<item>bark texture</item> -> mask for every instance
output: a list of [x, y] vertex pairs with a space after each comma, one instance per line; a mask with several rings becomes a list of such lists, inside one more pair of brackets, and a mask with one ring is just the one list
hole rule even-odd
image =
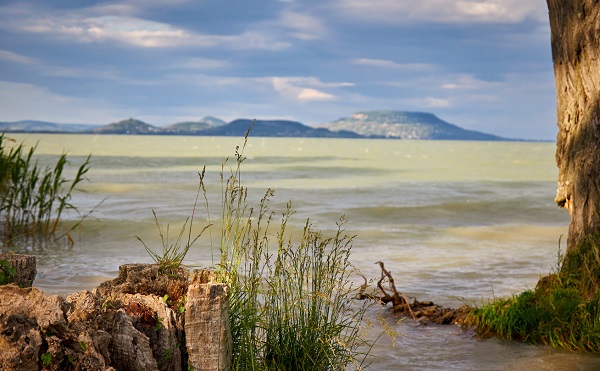
[[204, 272], [196, 272], [188, 289], [187, 300], [185, 308], [185, 331], [187, 349], [189, 357], [189, 365], [195, 370], [207, 370], [224, 371], [231, 369], [231, 358], [232, 342], [229, 319], [229, 310], [227, 297], [228, 288], [225, 284], [214, 282], [214, 276], [208, 275]]
[[32, 255], [16, 254], [0, 254], [0, 260], [7, 260], [10, 264], [16, 268], [16, 273], [13, 278], [15, 284], [21, 287], [31, 287], [34, 280], [37, 272], [36, 267], [36, 257]]
[[547, 0], [550, 20], [552, 53], [556, 83], [558, 128], [556, 159], [559, 170], [557, 195], [555, 200], [559, 206], [566, 208], [571, 216], [567, 246], [567, 251], [574, 249], [585, 237], [600, 231], [600, 2], [596, 0]]

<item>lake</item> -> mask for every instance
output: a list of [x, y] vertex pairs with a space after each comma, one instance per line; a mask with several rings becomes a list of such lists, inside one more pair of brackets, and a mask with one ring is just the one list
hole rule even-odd
[[[268, 187], [276, 191], [270, 208], [281, 214], [290, 199], [296, 212], [288, 228], [298, 234], [309, 217], [314, 229], [332, 234], [341, 215], [347, 217], [346, 231], [355, 236], [350, 260], [368, 278], [379, 278], [380, 272], [375, 262], [381, 260], [394, 276], [397, 288], [409, 296], [451, 307], [480, 304], [493, 297], [510, 295], [535, 286], [538, 279], [556, 267], [560, 237], [566, 236], [569, 219], [567, 211], [558, 209], [553, 201], [556, 188], [557, 169], [554, 160], [555, 143], [511, 142], [423, 141], [250, 137], [243, 154], [248, 158], [242, 164], [242, 183], [249, 187], [250, 204], [257, 205]], [[38, 255], [38, 274], [34, 285], [48, 294], [65, 294], [95, 287], [99, 282], [116, 276], [119, 264], [153, 262], [135, 236], [142, 238], [151, 248], [162, 249], [151, 210], [156, 212], [160, 221], [176, 230], [191, 213], [198, 185], [198, 172], [206, 165], [206, 180], [211, 216], [220, 215], [221, 187], [219, 174], [223, 166], [226, 176], [234, 165], [235, 147], [243, 145], [243, 138], [216, 137], [12, 134], [8, 136], [32, 145], [38, 141], [39, 162], [48, 164], [65, 150], [75, 166], [92, 153], [92, 165], [87, 182], [73, 200], [83, 213], [100, 204], [77, 232], [75, 245], [50, 248], [22, 246], [17, 250]], [[481, 340], [455, 326], [422, 326], [389, 313], [389, 308], [372, 307], [367, 315], [374, 321], [382, 315], [400, 334], [394, 345], [383, 337], [372, 352], [372, 370], [583, 370], [600, 368], [600, 357], [496, 339]], [[199, 267], [213, 266], [218, 255], [218, 232], [213, 233], [213, 248], [208, 235], [188, 253], [187, 263]], [[207, 223], [205, 212], [199, 219], [199, 224]]]

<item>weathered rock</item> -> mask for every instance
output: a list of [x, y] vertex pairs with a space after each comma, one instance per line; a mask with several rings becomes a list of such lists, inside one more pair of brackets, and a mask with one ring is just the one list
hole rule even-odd
[[66, 321], [63, 315], [62, 308], [63, 299], [57, 295], [45, 296], [42, 291], [35, 288], [26, 288], [22, 289], [12, 283], [8, 285], [0, 286], [0, 298], [0, 317], [14, 315], [19, 315], [34, 319], [36, 323], [42, 331], [50, 331], [54, 333], [63, 333], [66, 328]]
[[42, 334], [34, 318], [30, 318], [19, 314], [5, 314], [0, 316], [0, 370], [39, 370], [39, 356], [43, 343]]
[[138, 322], [133, 324], [136, 328], [148, 336], [151, 341], [153, 354], [161, 371], [174, 371], [182, 369], [182, 356], [180, 348], [180, 332], [183, 337], [183, 328], [178, 329], [176, 315], [174, 311], [165, 303], [163, 299], [154, 295], [124, 294], [121, 300], [125, 310], [131, 317], [136, 318], [138, 314], [142, 314], [139, 310], [148, 310], [153, 316], [149, 324], [147, 318], [140, 318]]
[[118, 366], [119, 370], [132, 371], [142, 370], [151, 371], [158, 371], [157, 363], [153, 356], [149, 338], [144, 334], [136, 329], [133, 324], [132, 319], [122, 308], [117, 313], [117, 315], [113, 330], [111, 353], [113, 362]]
[[105, 290], [115, 293], [142, 294], [146, 295], [151, 294], [162, 297], [166, 294], [174, 302], [184, 296], [187, 290], [189, 272], [184, 268], [180, 267], [167, 272], [161, 272], [159, 266], [155, 264], [127, 264], [119, 267], [119, 274], [116, 279], [102, 283], [99, 288]]
[[64, 334], [66, 330], [66, 322], [62, 314], [61, 305], [61, 300], [57, 295], [49, 296], [44, 296], [42, 292], [34, 288], [21, 289], [16, 284], [0, 286], [0, 370], [38, 370], [38, 363], [42, 348], [48, 346], [45, 340], [46, 334]]
[[189, 365], [196, 370], [213, 370], [218, 371], [230, 369], [232, 343], [229, 319], [229, 310], [227, 297], [228, 287], [224, 284], [211, 282], [216, 276], [201, 272], [195, 271], [187, 293], [187, 302], [185, 308], [185, 327], [186, 345], [189, 358]]
[[16, 254], [0, 254], [0, 260], [5, 260], [7, 261], [16, 268], [16, 273], [13, 278], [15, 284], [21, 287], [31, 287], [34, 280], [37, 272], [36, 267], [36, 257], [32, 255]]
[[160, 273], [157, 265], [128, 265], [121, 267], [119, 278], [104, 283], [92, 291], [84, 291], [72, 294], [65, 299], [55, 296], [45, 296], [36, 288], [22, 289], [15, 285], [0, 286], [0, 370], [107, 370], [177, 371], [192, 368], [196, 370], [224, 370], [229, 368], [231, 345], [228, 316], [227, 286], [213, 282], [216, 277], [212, 272], [196, 271], [190, 281], [187, 269], [178, 270], [178, 275]]

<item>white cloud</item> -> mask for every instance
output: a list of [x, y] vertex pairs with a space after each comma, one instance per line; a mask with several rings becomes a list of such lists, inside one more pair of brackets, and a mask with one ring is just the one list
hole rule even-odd
[[404, 64], [393, 62], [395, 61], [380, 59], [358, 58], [353, 60], [354, 64], [373, 67], [382, 68], [390, 68], [408, 71], [422, 71], [434, 69], [434, 65], [423, 63], [408, 63]]
[[529, 18], [542, 22], [547, 22], [547, 8], [545, 0], [432, 0], [337, 0], [336, 5], [341, 12], [356, 19], [367, 21], [380, 21], [398, 24], [404, 22], [465, 23], [517, 23]]
[[236, 35], [219, 35], [199, 34], [168, 24], [127, 16], [104, 15], [97, 17], [89, 17], [71, 16], [65, 17], [51, 16], [40, 19], [36, 18], [22, 19], [13, 21], [12, 26], [22, 31], [60, 37], [82, 43], [106, 42], [113, 41], [144, 48], [169, 48], [182, 46], [201, 47], [222, 47], [240, 49], [256, 49], [277, 50], [287, 48], [290, 44], [278, 40], [272, 36], [262, 32], [247, 32]]
[[331, 89], [343, 87], [353, 86], [353, 83], [343, 82], [323, 82], [314, 77], [270, 77], [266, 79], [271, 81], [273, 88], [283, 96], [290, 99], [301, 101], [326, 101], [335, 100], [336, 96], [330, 93], [323, 91], [323, 89]]
[[36, 63], [33, 58], [19, 54], [9, 51], [0, 49], [0, 59], [6, 60], [10, 62], [26, 65], [31, 65]]
[[472, 90], [489, 89], [498, 87], [502, 85], [502, 83], [496, 82], [486, 81], [478, 79], [471, 75], [460, 75], [455, 77], [449, 78], [450, 82], [443, 83], [441, 86], [443, 89], [450, 90]]
[[286, 28], [293, 30], [292, 35], [294, 37], [303, 40], [313, 40], [320, 39], [327, 35], [328, 31], [324, 24], [317, 18], [307, 14], [289, 11], [285, 11], [281, 15], [279, 22], [280, 25]]
[[450, 107], [451, 105], [450, 101], [446, 99], [442, 99], [433, 97], [426, 97], [423, 101], [423, 106], [430, 108], [443, 108]]
[[335, 96], [315, 89], [309, 88], [302, 88], [297, 96], [298, 100], [303, 101], [316, 101], [331, 100], [335, 99]]

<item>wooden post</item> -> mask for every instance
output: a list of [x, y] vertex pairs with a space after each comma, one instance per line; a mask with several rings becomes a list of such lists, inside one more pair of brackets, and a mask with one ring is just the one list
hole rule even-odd
[[13, 278], [14, 279], [14, 283], [23, 288], [27, 287], [31, 287], [34, 280], [37, 272], [36, 267], [36, 257], [32, 255], [14, 254], [0, 254], [0, 260], [5, 260], [7, 261], [16, 268], [16, 273]]
[[215, 277], [205, 271], [193, 271], [192, 282], [188, 288], [187, 301], [185, 308], [185, 327], [186, 345], [189, 357], [188, 361], [190, 366], [195, 370], [225, 371], [231, 369], [231, 359], [232, 343], [229, 319], [228, 296], [229, 287], [223, 283], [211, 282]]

